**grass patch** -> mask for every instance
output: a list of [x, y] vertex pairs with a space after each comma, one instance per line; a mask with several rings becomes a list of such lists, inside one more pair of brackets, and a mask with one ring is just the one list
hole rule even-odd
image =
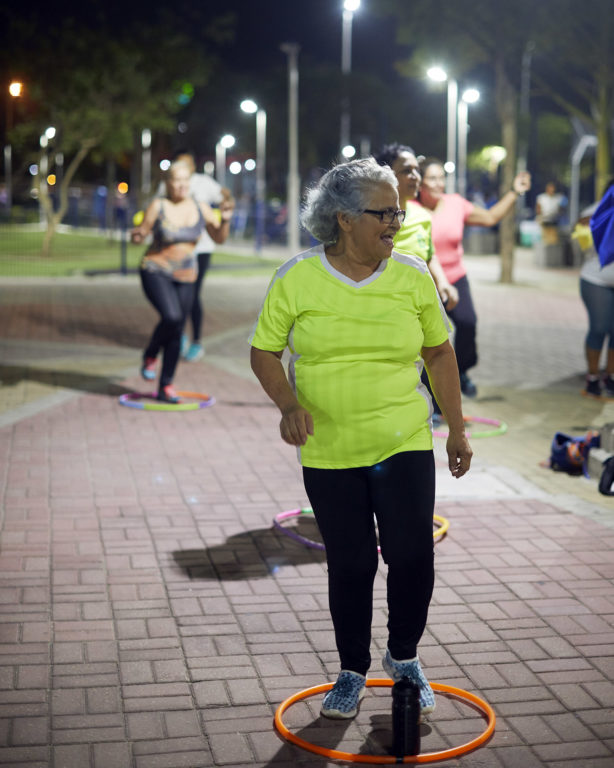
[[[97, 232], [57, 232], [52, 243], [52, 255], [45, 259], [41, 254], [44, 232], [33, 228], [6, 225], [0, 227], [0, 277], [59, 277], [120, 271], [125, 260], [125, 266], [128, 271], [135, 271], [139, 266], [144, 250], [144, 246], [125, 243], [125, 256], [122, 257], [122, 242]], [[241, 275], [271, 273], [280, 262], [260, 259], [256, 257], [223, 252], [214, 254], [211, 265], [217, 270], [238, 271]]]

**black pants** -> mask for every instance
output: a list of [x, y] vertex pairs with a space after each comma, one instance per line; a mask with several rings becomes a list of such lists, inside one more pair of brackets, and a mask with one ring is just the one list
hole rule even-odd
[[477, 317], [473, 303], [468, 279], [466, 274], [453, 284], [457, 289], [459, 296], [458, 304], [453, 309], [448, 311], [448, 315], [455, 325], [455, 336], [454, 345], [460, 375], [464, 373], [469, 369], [476, 365], [478, 360], [476, 338]]
[[212, 253], [199, 253], [197, 257], [198, 259], [198, 274], [197, 279], [194, 285], [194, 296], [190, 314], [190, 318], [193, 330], [193, 341], [196, 342], [200, 341], [202, 332], [202, 326], [204, 318], [204, 311], [202, 302], [200, 296], [201, 287], [210, 263]]
[[417, 645], [424, 631], [434, 583], [434, 557], [433, 518], [435, 495], [435, 469], [432, 451], [412, 451], [397, 454], [375, 466], [334, 470], [303, 467], [305, 488], [326, 548], [329, 588], [329, 604], [342, 668], [366, 675], [371, 663], [370, 649], [374, 580], [378, 567], [376, 520], [383, 561], [387, 564], [388, 647], [394, 659], [413, 658], [417, 652]]
[[160, 389], [172, 383], [180, 353], [181, 335], [185, 320], [192, 304], [194, 288], [194, 284], [174, 281], [170, 276], [160, 272], [140, 270], [142, 287], [147, 298], [160, 315], [160, 320], [154, 330], [149, 343], [144, 353], [144, 358], [155, 358], [162, 348], [163, 352], [163, 359], [159, 385]]

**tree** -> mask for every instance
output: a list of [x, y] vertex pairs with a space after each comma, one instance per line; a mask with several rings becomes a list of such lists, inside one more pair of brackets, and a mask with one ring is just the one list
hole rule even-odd
[[12, 29], [10, 50], [3, 57], [10, 58], [13, 71], [19, 71], [27, 84], [28, 98], [36, 110], [28, 123], [16, 127], [11, 138], [22, 145], [36, 146], [48, 125], [55, 126], [53, 150], [67, 158], [66, 171], [59, 185], [59, 208], [54, 210], [48, 194], [46, 181], [38, 175], [38, 190], [48, 226], [42, 252], [48, 256], [57, 226], [67, 212], [69, 187], [85, 158], [95, 149], [100, 157], [115, 158], [133, 149], [135, 139], [145, 127], [155, 131], [170, 131], [174, 126], [173, 116], [183, 107], [180, 98], [185, 81], [196, 87], [206, 82], [211, 66], [211, 57], [180, 30], [166, 26], [139, 27], [134, 25], [112, 28], [115, 17], [102, 14], [94, 25], [91, 17], [83, 21], [69, 15], [41, 30], [32, 20], [17, 16], [9, 19]]
[[568, 114], [579, 118], [583, 124], [594, 131], [598, 141], [595, 165], [595, 198], [599, 200], [612, 173], [612, 123], [614, 115], [614, 7], [611, 0], [584, 0], [581, 7], [571, 0], [547, 0], [536, 5], [537, 22], [533, 36], [536, 54], [533, 78], [541, 91]]
[[[515, 0], [511, 3], [496, 3], [491, 0], [415, 0], [411, 4], [400, 0], [380, 0], [378, 7], [381, 11], [394, 15], [398, 20], [397, 39], [410, 47], [410, 58], [401, 67], [406, 75], [423, 77], [427, 63], [445, 62], [458, 80], [478, 65], [488, 64], [494, 75], [496, 108], [501, 130], [501, 143], [506, 151], [501, 182], [501, 193], [510, 189], [516, 171], [518, 128], [518, 102], [522, 53], [528, 39], [535, 4], [525, 0]], [[512, 282], [514, 249], [516, 238], [516, 224], [514, 218], [508, 215], [500, 224], [501, 282]]]

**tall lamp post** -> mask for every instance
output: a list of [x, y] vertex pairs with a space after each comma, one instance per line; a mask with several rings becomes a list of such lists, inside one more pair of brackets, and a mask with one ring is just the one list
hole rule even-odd
[[5, 176], [6, 198], [6, 206], [8, 215], [10, 216], [12, 207], [12, 147], [10, 141], [10, 133], [13, 127], [13, 100], [21, 96], [23, 91], [23, 83], [16, 81], [12, 81], [9, 85], [6, 98], [6, 116], [5, 137], [4, 156]]
[[226, 150], [235, 145], [235, 137], [229, 134], [224, 134], [216, 144], [216, 154], [215, 171], [216, 179], [222, 187], [226, 187]]
[[351, 71], [352, 33], [352, 22], [354, 12], [358, 10], [362, 0], [344, 0], [342, 30], [342, 43], [341, 66], [343, 78], [343, 86], [344, 92], [342, 97], [340, 129], [340, 152], [343, 156], [343, 149], [350, 144], [350, 130], [351, 122], [349, 88], [349, 75]]
[[290, 255], [298, 254], [300, 241], [299, 232], [300, 183], [298, 157], [298, 89], [299, 79], [297, 59], [300, 46], [295, 43], [286, 43], [281, 45], [281, 49], [288, 57], [288, 153], [287, 208], [287, 243]]
[[458, 193], [465, 198], [467, 189], [467, 147], [468, 125], [468, 105], [477, 102], [480, 97], [480, 92], [474, 88], [468, 88], [463, 93], [461, 98], [458, 103], [458, 154], [457, 181]]
[[433, 66], [427, 72], [427, 76], [434, 81], [439, 82], [443, 82], [447, 81], [447, 124], [446, 193], [452, 193], [455, 191], [456, 181], [456, 174], [457, 154], [456, 150], [457, 132], [457, 117], [458, 85], [456, 80], [450, 77], [446, 71], [438, 66]]
[[256, 114], [256, 234], [255, 243], [256, 251], [259, 255], [262, 250], [265, 228], [265, 208], [266, 186], [265, 168], [266, 162], [266, 111], [262, 109], [251, 99], [241, 101], [241, 110], [249, 114]]

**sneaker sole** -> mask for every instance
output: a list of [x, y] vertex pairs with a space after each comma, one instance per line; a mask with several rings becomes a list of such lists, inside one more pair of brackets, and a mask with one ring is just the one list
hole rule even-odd
[[[339, 710], [333, 709], [321, 709], [320, 712], [321, 715], [330, 719], [349, 719], [353, 718], [357, 715], [358, 711], [358, 705], [356, 708], [346, 713]], [[359, 704], [365, 694], [365, 687], [363, 687], [359, 694]]]
[[581, 392], [582, 396], [596, 400], [601, 401], [610, 399], [612, 399], [607, 396], [604, 397], [602, 394], [595, 394], [588, 392], [585, 390], [581, 390]]

